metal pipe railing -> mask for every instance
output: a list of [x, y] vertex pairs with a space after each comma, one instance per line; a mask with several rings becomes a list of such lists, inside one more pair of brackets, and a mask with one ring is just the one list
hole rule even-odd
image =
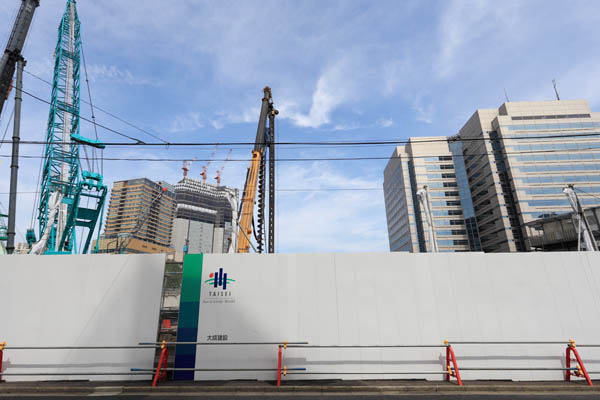
[[[165, 342], [164, 345], [168, 346], [177, 345], [283, 345], [287, 343], [289, 345], [299, 345], [308, 344], [308, 341], [290, 342], [283, 341], [273, 342], [226, 342]], [[163, 343], [161, 342], [140, 342], [139, 345], [151, 345], [160, 347]]]
[[301, 345], [293, 344], [287, 344], [287, 348], [441, 348], [448, 347], [444, 344], [418, 345], [307, 345], [299, 344]]

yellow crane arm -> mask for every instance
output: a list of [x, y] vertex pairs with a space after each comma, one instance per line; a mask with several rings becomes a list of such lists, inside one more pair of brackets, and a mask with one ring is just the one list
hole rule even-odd
[[252, 232], [252, 221], [258, 181], [258, 175], [262, 153], [257, 150], [252, 150], [252, 157], [244, 189], [242, 207], [240, 218], [237, 251], [239, 253], [248, 253], [250, 245], [249, 239]]

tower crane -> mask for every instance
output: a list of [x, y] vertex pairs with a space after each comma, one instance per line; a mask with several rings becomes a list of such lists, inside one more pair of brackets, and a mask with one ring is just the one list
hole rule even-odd
[[[262, 253], [263, 248], [265, 216], [266, 152], [269, 151], [269, 212], [268, 253], [274, 253], [274, 232], [275, 222], [274, 218], [275, 202], [274, 194], [275, 190], [275, 117], [279, 112], [274, 108], [271, 90], [268, 86], [263, 89], [264, 92], [255, 142], [250, 165], [248, 169], [244, 189], [242, 196], [237, 249], [237, 253], [248, 253], [250, 246], [250, 236], [253, 230], [252, 226], [257, 226], [255, 233], [257, 241], [257, 252]], [[255, 200], [258, 204], [257, 217], [257, 225], [253, 222]]]
[[218, 147], [218, 145], [216, 145], [215, 148], [208, 159], [207, 163], [206, 164], [202, 166], [202, 170], [201, 174], [200, 174], [203, 180], [203, 182], [206, 182], [207, 178], [207, 171], [210, 164], [213, 158], [217, 151]]
[[183, 177], [186, 178], [191, 166], [191, 164], [197, 160], [197, 156], [196, 158], [195, 156], [193, 160], [184, 160], [183, 163], [182, 167], [183, 173]]
[[217, 187], [219, 187], [221, 182], [221, 176], [222, 172], [225, 167], [226, 163], [229, 159], [232, 151], [232, 149], [229, 149], [229, 151], [225, 159], [223, 164], [219, 170], [217, 170], [215, 179], [217, 180]]

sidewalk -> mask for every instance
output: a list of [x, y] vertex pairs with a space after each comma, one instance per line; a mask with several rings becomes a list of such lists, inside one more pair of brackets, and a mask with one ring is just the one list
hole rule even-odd
[[595, 387], [589, 387], [584, 381], [560, 382], [463, 381], [463, 386], [459, 387], [455, 383], [412, 380], [389, 380], [347, 381], [335, 380], [321, 381], [284, 381], [279, 389], [274, 382], [254, 381], [230, 381], [164, 382], [153, 388], [150, 381], [99, 381], [95, 382], [83, 381], [17, 382], [0, 382], [0, 396], [12, 394], [65, 395], [76, 395], [107, 393], [114, 394], [216, 394], [230, 395], [234, 394], [263, 395], [291, 394], [306, 395], [337, 394], [373, 395], [390, 394], [443, 394], [478, 393], [482, 394], [509, 393], [547, 393], [560, 394], [590, 392], [600, 393], [600, 382]]

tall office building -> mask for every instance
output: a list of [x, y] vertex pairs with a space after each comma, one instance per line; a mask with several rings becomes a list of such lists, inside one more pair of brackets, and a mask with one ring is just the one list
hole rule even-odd
[[172, 224], [175, 213], [175, 192], [172, 186], [165, 182], [156, 183], [146, 178], [135, 179], [115, 182], [112, 189], [105, 229], [98, 244], [98, 250], [102, 253], [169, 253], [173, 251], [170, 245]]
[[557, 100], [538, 102], [506, 102], [498, 109], [477, 110], [460, 131], [459, 136], [463, 143], [463, 151], [482, 247], [487, 252], [527, 251], [531, 249], [526, 236], [525, 224], [535, 219], [570, 212], [571, 208], [562, 190], [567, 184], [574, 184], [578, 192], [583, 206], [599, 205], [600, 182], [600, 113], [592, 113], [586, 100]]
[[234, 216], [237, 212], [239, 193], [237, 189], [214, 185], [195, 179], [186, 177], [174, 186], [176, 197], [176, 214], [173, 226], [171, 245], [178, 253], [226, 253], [235, 242], [234, 227]]
[[[442, 191], [447, 211], [454, 213], [456, 197], [452, 190], [447, 190], [455, 179], [463, 213], [470, 249], [491, 252], [531, 251], [533, 247], [526, 228], [533, 220], [572, 212], [568, 200], [561, 190], [566, 186], [573, 183], [584, 207], [600, 205], [600, 113], [591, 112], [587, 100], [558, 100], [538, 102], [506, 102], [498, 109], [478, 109], [456, 136], [447, 138], [447, 147], [439, 146], [443, 138], [413, 138], [406, 146], [397, 148], [384, 173], [384, 190], [391, 251], [428, 251], [428, 246], [421, 232], [424, 228], [415, 196], [416, 189], [429, 184], [434, 212], [444, 205], [438, 202]], [[418, 140], [428, 142], [419, 144], [428, 150], [415, 151]], [[438, 236], [441, 250], [451, 250], [440, 245], [445, 238]], [[451, 160], [455, 168], [451, 172]]]
[[409, 138], [408, 144], [396, 148], [384, 172], [384, 192], [390, 247], [390, 251], [399, 251], [422, 252], [431, 251], [432, 244], [428, 239], [428, 227], [424, 213], [417, 196], [417, 191], [427, 185], [433, 219], [433, 226], [439, 250], [443, 252], [480, 251], [477, 228], [475, 223], [460, 142], [454, 138], [438, 137]]

